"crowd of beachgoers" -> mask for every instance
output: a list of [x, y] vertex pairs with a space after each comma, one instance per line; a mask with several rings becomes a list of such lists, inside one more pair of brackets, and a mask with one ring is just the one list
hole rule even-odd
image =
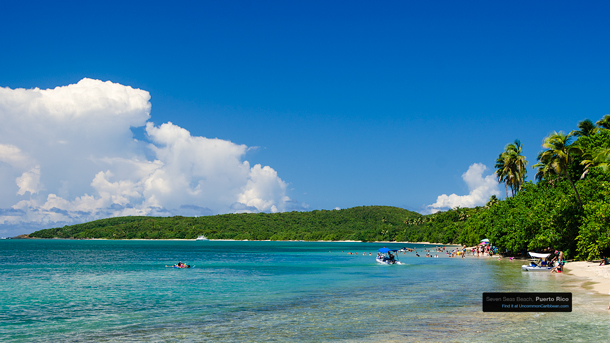
[[[440, 255], [445, 255], [450, 258], [459, 257], [463, 258], [469, 255], [475, 257], [491, 257], [497, 254], [497, 248], [489, 245], [480, 245], [475, 247], [468, 247], [464, 246], [460, 247], [450, 246], [441, 246], [425, 248], [417, 249], [405, 247], [397, 249], [397, 253], [402, 253], [405, 255], [410, 252], [414, 252], [416, 257], [438, 258], [440, 252]], [[348, 255], [360, 255], [360, 252], [351, 252], [347, 252]], [[367, 252], [362, 252], [362, 256], [366, 256]], [[368, 256], [372, 256], [372, 252], [368, 252]], [[345, 251], [341, 252], [345, 254]]]

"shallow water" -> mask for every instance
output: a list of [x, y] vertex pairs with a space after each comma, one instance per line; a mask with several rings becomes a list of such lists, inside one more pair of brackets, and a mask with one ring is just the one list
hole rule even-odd
[[[405, 244], [284, 242], [152, 241], [4, 240], [0, 245], [0, 342], [56, 341], [69, 342], [89, 341], [106, 342], [167, 341], [308, 342], [429, 341], [460, 342], [497, 341], [610, 341], [606, 296], [596, 295], [580, 287], [584, 282], [568, 275], [520, 272], [520, 262], [501, 261], [491, 258], [448, 258], [439, 253], [440, 259], [417, 257], [412, 252], [399, 257], [406, 265], [383, 266], [375, 264], [374, 255], [379, 247], [401, 247]], [[482, 313], [481, 308], [482, 292], [525, 291], [574, 292], [572, 313]], [[194, 265], [192, 269], [165, 268], [179, 261]], [[421, 251], [424, 245], [409, 245]]]

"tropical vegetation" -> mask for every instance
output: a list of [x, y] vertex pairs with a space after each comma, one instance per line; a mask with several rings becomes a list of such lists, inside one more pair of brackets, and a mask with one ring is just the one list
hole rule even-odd
[[[522, 189], [527, 172], [526, 167], [528, 163], [525, 156], [521, 155], [522, 147], [520, 140], [515, 140], [514, 143], [510, 143], [505, 147], [505, 151], [500, 154], [496, 161], [496, 174], [500, 183], [505, 183], [506, 188], [510, 187], [512, 196], [514, 197], [518, 191]], [[508, 197], [508, 190], [507, 192], [506, 191]]]

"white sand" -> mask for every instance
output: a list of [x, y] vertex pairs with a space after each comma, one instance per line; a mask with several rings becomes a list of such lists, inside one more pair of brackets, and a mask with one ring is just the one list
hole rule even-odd
[[609, 294], [610, 288], [610, 265], [600, 266], [598, 262], [570, 262], [565, 265], [564, 270], [566, 274], [585, 279], [585, 283], [587, 287], [591, 287], [593, 291], [606, 295]]

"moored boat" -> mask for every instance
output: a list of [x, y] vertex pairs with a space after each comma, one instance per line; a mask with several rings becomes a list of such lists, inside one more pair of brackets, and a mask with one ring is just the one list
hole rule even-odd
[[200, 236], [199, 235], [196, 239], [196, 241], [205, 241], [210, 240], [203, 235]]
[[551, 253], [544, 254], [540, 253], [529, 252], [529, 255], [533, 258], [528, 265], [522, 265], [521, 267], [522, 271], [544, 271], [549, 272], [552, 268], [546, 260]]
[[386, 248], [380, 248], [376, 258], [377, 263], [390, 265], [391, 264], [402, 264], [399, 260], [398, 262], [397, 254], [398, 250], [394, 249], [394, 250]]

